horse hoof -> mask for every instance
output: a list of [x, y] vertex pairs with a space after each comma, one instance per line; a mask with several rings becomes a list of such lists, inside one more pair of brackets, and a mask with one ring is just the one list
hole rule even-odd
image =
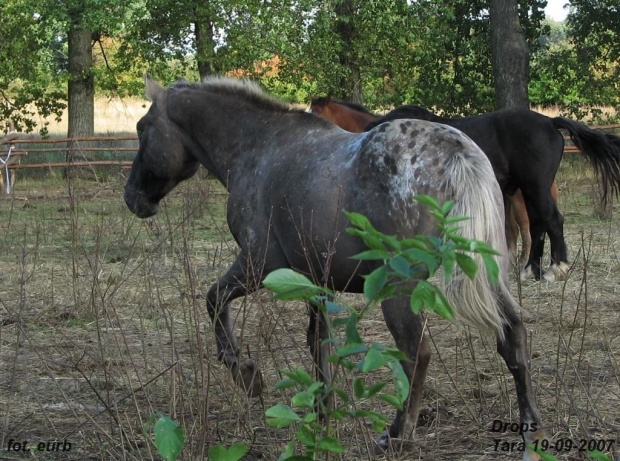
[[558, 280], [564, 280], [568, 273], [569, 268], [568, 263], [562, 262], [559, 264], [555, 264], [555, 263], [550, 266], [548, 271], [544, 275], [544, 280], [551, 282]]
[[[526, 440], [525, 441], [527, 445], [532, 445], [536, 441], [538, 441], [538, 445], [541, 446], [543, 440], [549, 440], [548, 436], [545, 430], [541, 429], [532, 433], [527, 433]], [[539, 454], [526, 448], [523, 453], [522, 461], [538, 461], [543, 459]]]
[[257, 397], [262, 394], [263, 386], [263, 380], [260, 371], [256, 366], [253, 360], [246, 358], [238, 365], [234, 365], [232, 371], [234, 379], [238, 386], [245, 390], [249, 398], [250, 397]]
[[532, 265], [525, 267], [521, 272], [521, 277], [520, 275], [521, 280], [526, 280], [532, 277], [533, 277], [533, 272], [531, 266]]
[[385, 432], [379, 436], [376, 441], [377, 446], [381, 449], [385, 451], [389, 448], [389, 435]]

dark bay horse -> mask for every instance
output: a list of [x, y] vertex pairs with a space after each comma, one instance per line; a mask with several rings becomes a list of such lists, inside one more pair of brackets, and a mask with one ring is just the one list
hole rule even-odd
[[[250, 359], [242, 360], [231, 325], [230, 302], [260, 288], [265, 275], [278, 268], [293, 268], [336, 290], [358, 293], [363, 289], [363, 276], [377, 267], [376, 262], [354, 260], [350, 257], [366, 249], [361, 239], [344, 231], [349, 225], [341, 210], [355, 211], [366, 215], [380, 231], [403, 238], [420, 234], [439, 236], [439, 232], [425, 208], [411, 198], [415, 194], [428, 194], [441, 201], [454, 200], [453, 215], [472, 217], [462, 223], [461, 232], [464, 237], [478, 239], [505, 253], [502, 194], [487, 157], [469, 138], [449, 126], [414, 120], [388, 122], [364, 134], [349, 133], [324, 120], [269, 97], [257, 86], [245, 81], [215, 78], [200, 84], [178, 83], [167, 90], [147, 76], [146, 89], [152, 104], [147, 114], [138, 122], [139, 148], [125, 187], [124, 198], [131, 212], [144, 219], [157, 213], [160, 200], [181, 181], [193, 176], [201, 163], [229, 190], [227, 213], [229, 228], [241, 250], [235, 262], [207, 294], [207, 309], [214, 324], [219, 358], [231, 371], [236, 381], [253, 397], [263, 391], [257, 365]], [[519, 308], [507, 288], [508, 258], [499, 256], [500, 279], [495, 287], [490, 283], [479, 257], [479, 274], [472, 280], [458, 272], [445, 289], [459, 322], [496, 336], [498, 350], [514, 377], [521, 423], [538, 430], [523, 432], [527, 444], [546, 436], [535, 400], [530, 374], [526, 331], [517, 312]], [[399, 349], [411, 359], [402, 363], [412, 385], [405, 405], [379, 440], [380, 446], [387, 446], [391, 438], [411, 436], [417, 420], [431, 350], [424, 336], [422, 316], [412, 313], [408, 298], [396, 298], [381, 303], [385, 321]], [[330, 334], [320, 311], [309, 319], [308, 342], [319, 369], [325, 365], [325, 346]], [[536, 454], [526, 450], [524, 460], [539, 459]], [[318, 329], [321, 348], [310, 340]]]
[[563, 233], [563, 217], [557, 207], [552, 185], [563, 154], [564, 142], [560, 129], [566, 130], [573, 142], [591, 162], [596, 172], [603, 180], [603, 200], [607, 199], [608, 191], [618, 193], [620, 186], [620, 138], [601, 131], [593, 130], [582, 124], [562, 117], [551, 118], [527, 109], [510, 108], [476, 116], [451, 119], [440, 117], [419, 106], [404, 105], [382, 117], [378, 117], [366, 125], [365, 131], [387, 121], [399, 119], [414, 119], [431, 121], [455, 127], [465, 133], [483, 150], [490, 160], [501, 188], [506, 196], [511, 196], [520, 188], [529, 219], [532, 246], [523, 274], [524, 278], [532, 274], [539, 280], [541, 273], [540, 261], [543, 255], [545, 234], [549, 235], [551, 247], [551, 266], [545, 277], [548, 281], [565, 275], [568, 269], [566, 244]]

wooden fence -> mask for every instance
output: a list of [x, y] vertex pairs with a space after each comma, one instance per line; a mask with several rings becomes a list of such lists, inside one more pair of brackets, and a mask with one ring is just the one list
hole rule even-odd
[[[126, 168], [130, 167], [132, 162], [128, 160], [92, 160], [85, 158], [88, 153], [107, 151], [116, 153], [127, 152], [137, 153], [137, 135], [129, 136], [108, 136], [72, 138], [38, 139], [13, 139], [10, 143], [14, 146], [20, 146], [11, 153], [17, 158], [7, 167], [12, 170], [34, 168], [51, 168], [76, 166], [105, 166], [118, 165]], [[61, 162], [52, 162], [48, 161], [21, 163], [18, 157], [51, 153], [65, 153], [68, 160]], [[136, 145], [131, 147], [112, 145], [120, 141], [135, 141]], [[95, 142], [106, 142], [112, 144], [105, 146], [91, 146]], [[82, 156], [83, 160], [75, 160]], [[40, 145], [50, 145], [44, 147]]]
[[[6, 152], [4, 146], [8, 146], [12, 149], [11, 156], [6, 165], [9, 170], [46, 168], [61, 168], [86, 166], [90, 167], [107, 166], [119, 166], [123, 168], [130, 168], [132, 161], [127, 159], [117, 159], [93, 160], [88, 158], [89, 153], [104, 152], [121, 154], [130, 152], [137, 153], [138, 139], [136, 135], [118, 136], [100, 136], [96, 137], [41, 139], [42, 138], [23, 139], [17, 134], [10, 134], [0, 138], [0, 159], [5, 160]], [[66, 158], [71, 160], [59, 161], [39, 161], [30, 158], [33, 156], [40, 156], [44, 158], [47, 154], [55, 154], [65, 153]], [[620, 124], [592, 127], [612, 132], [620, 131]], [[569, 142], [567, 142], [564, 150], [565, 154], [578, 153], [578, 149]], [[132, 141], [136, 144], [131, 146], [113, 145], [125, 141]], [[105, 146], [91, 146], [96, 142], [110, 143]], [[28, 156], [28, 162], [21, 162], [21, 158]], [[1, 169], [5, 169], [5, 165], [0, 164]]]

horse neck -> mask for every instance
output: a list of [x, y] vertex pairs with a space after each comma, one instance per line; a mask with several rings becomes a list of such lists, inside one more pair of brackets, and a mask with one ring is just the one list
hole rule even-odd
[[[370, 114], [356, 110], [345, 105], [333, 103], [332, 106], [332, 111], [338, 114], [335, 123], [342, 128], [348, 131], [356, 133], [361, 133], [365, 131], [366, 125], [378, 118]], [[337, 107], [337, 109], [333, 109]]]
[[[179, 105], [175, 120], [196, 145], [194, 156], [229, 190], [233, 185], [235, 178], [243, 174], [242, 169], [248, 165], [256, 164], [259, 156], [274, 154], [279, 151], [275, 143], [279, 140], [275, 133], [283, 133], [286, 139], [287, 127], [292, 113], [272, 111], [253, 107], [249, 104], [239, 105], [237, 110], [231, 110], [234, 104], [217, 97], [195, 101], [190, 107]], [[203, 110], [206, 106], [210, 110]]]

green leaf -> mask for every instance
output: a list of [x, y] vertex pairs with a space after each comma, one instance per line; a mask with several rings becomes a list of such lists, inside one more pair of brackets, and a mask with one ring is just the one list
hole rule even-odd
[[425, 195], [416, 195], [412, 198], [415, 200], [432, 208], [433, 209], [437, 210], [441, 210], [442, 208], [436, 200], [432, 197]]
[[278, 390], [290, 388], [294, 387], [297, 383], [293, 380], [289, 379], [284, 379], [280, 381], [279, 381], [275, 387], [276, 390]]
[[341, 453], [345, 451], [344, 447], [341, 446], [336, 438], [330, 437], [325, 437], [320, 439], [317, 447], [321, 450], [328, 451], [334, 453]]
[[185, 435], [183, 429], [173, 420], [166, 416], [161, 416], [155, 424], [154, 428], [155, 444], [157, 450], [162, 457], [168, 461], [172, 461], [176, 459], [180, 453], [185, 442]]
[[363, 397], [365, 392], [365, 384], [364, 380], [359, 378], [355, 378], [353, 382], [353, 386], [354, 394], [357, 399], [359, 399]]
[[371, 348], [368, 352], [364, 360], [362, 370], [364, 372], [370, 372], [382, 367], [387, 363], [394, 359], [390, 357], [385, 355], [381, 352], [374, 348]]
[[597, 450], [592, 450], [594, 451], [590, 451], [586, 454], [591, 457], [600, 461], [613, 461], [613, 459], [612, 458]]
[[346, 324], [345, 334], [347, 343], [361, 343], [362, 340], [357, 329], [358, 321], [358, 315], [354, 312], [352, 312]]
[[362, 230], [375, 229], [370, 222], [367, 217], [359, 213], [343, 211], [345, 215], [349, 220], [353, 226], [357, 227]]
[[284, 461], [288, 459], [294, 455], [295, 441], [291, 440], [285, 447], [284, 451], [278, 459], [278, 461]]
[[449, 200], [445, 202], [444, 203], [441, 207], [441, 211], [443, 215], [443, 216], [447, 216], [450, 211], [452, 210], [454, 203], [454, 202]]
[[330, 314], [338, 314], [344, 312], [348, 311], [347, 310], [346, 308], [338, 304], [331, 301], [325, 301], [324, 305], [325, 305], [327, 313]]
[[280, 403], [266, 410], [265, 414], [267, 417], [267, 423], [270, 425], [279, 429], [287, 427], [297, 422], [301, 421], [301, 418], [288, 406]]
[[378, 382], [370, 387], [367, 391], [367, 395], [369, 398], [372, 397], [383, 389], [387, 383], [385, 382]]
[[409, 392], [410, 386], [408, 378], [405, 373], [400, 362], [396, 361], [389, 362], [389, 366], [392, 370], [392, 376], [394, 383], [396, 391], [396, 396], [398, 400], [401, 404], [407, 399]]
[[300, 392], [293, 396], [291, 401], [293, 406], [299, 408], [313, 408], [315, 399], [313, 395], [307, 392]]
[[305, 386], [309, 386], [314, 382], [312, 378], [308, 373], [303, 370], [298, 368], [293, 370], [282, 370], [281, 373], [298, 383]]
[[287, 268], [282, 268], [271, 272], [263, 281], [263, 285], [268, 289], [275, 293], [277, 299], [286, 300], [298, 300], [307, 299], [313, 296], [330, 291], [312, 283], [307, 277], [292, 270]]
[[377, 398], [384, 401], [399, 410], [402, 410], [403, 406], [402, 402], [400, 402], [398, 398], [393, 395], [389, 394], [382, 394], [378, 396], [377, 397]]
[[447, 284], [453, 275], [454, 267], [456, 263], [456, 253], [452, 250], [447, 250], [442, 255], [442, 263], [444, 274], [444, 279]]
[[382, 290], [385, 285], [387, 281], [387, 267], [384, 265], [375, 270], [365, 277], [364, 287], [363, 290], [366, 297], [369, 301], [374, 301], [381, 290]]
[[296, 433], [297, 438], [300, 442], [309, 447], [314, 447], [316, 440], [316, 436], [313, 431], [311, 431], [306, 425], [302, 425]]
[[390, 258], [390, 253], [384, 250], [368, 250], [351, 257], [351, 259], [360, 260], [386, 260]]
[[216, 445], [209, 448], [208, 455], [209, 459], [213, 461], [239, 461], [247, 452], [250, 448], [244, 443], [235, 443], [228, 449], [220, 445]]
[[435, 292], [435, 302], [432, 310], [437, 314], [446, 319], [451, 320], [454, 318], [454, 313], [452, 308], [448, 300], [440, 290], [436, 289]]
[[409, 276], [410, 270], [410, 266], [408, 260], [401, 256], [395, 256], [394, 258], [390, 259], [389, 264], [392, 269], [398, 274], [405, 277]]
[[469, 256], [462, 253], [456, 253], [456, 263], [461, 269], [469, 278], [473, 280], [477, 272], [477, 265], [474, 259]]
[[419, 314], [424, 307], [432, 311], [435, 301], [434, 291], [432, 287], [429, 283], [424, 280], [420, 280], [412, 292], [410, 296], [410, 306], [412, 310], [415, 314]]
[[423, 250], [418, 248], [413, 248], [402, 252], [406, 255], [414, 262], [420, 262], [424, 264], [428, 269], [430, 275], [433, 276], [439, 263], [437, 256], [427, 250]]
[[359, 343], [346, 344], [348, 345], [343, 346], [336, 351], [336, 355], [339, 357], [346, 357], [357, 354], [367, 352], [368, 348], [365, 344]]
[[486, 270], [491, 282], [492, 286], [496, 289], [499, 279], [499, 267], [494, 257], [490, 255], [486, 254], [482, 254], [481, 256], [485, 265]]

